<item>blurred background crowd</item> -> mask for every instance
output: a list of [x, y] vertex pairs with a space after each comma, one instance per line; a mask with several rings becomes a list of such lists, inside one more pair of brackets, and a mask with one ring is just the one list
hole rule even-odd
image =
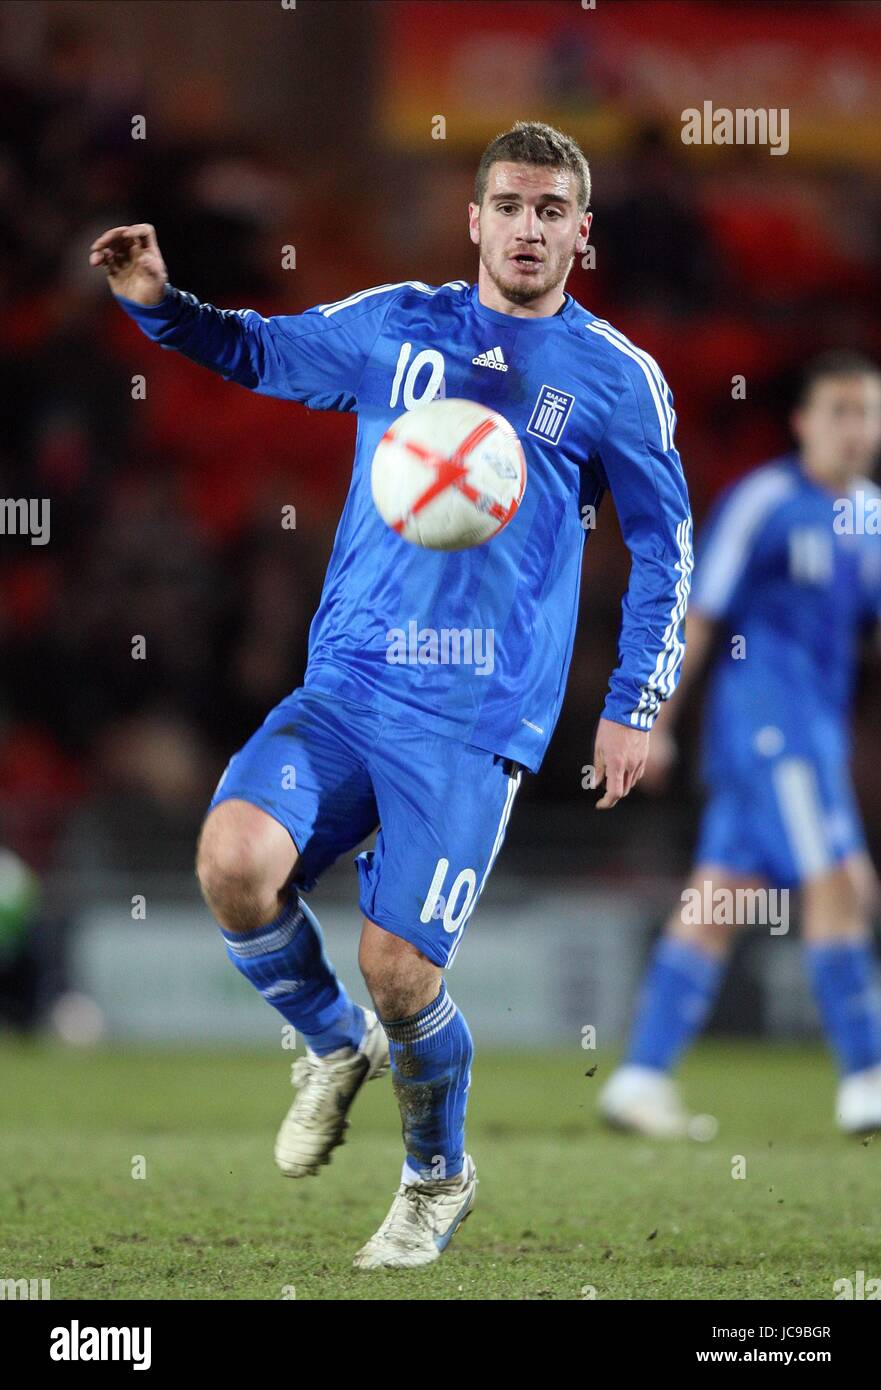
[[[679, 445], [698, 521], [724, 484], [788, 446], [787, 402], [804, 357], [835, 344], [881, 354], [881, 8], [877, 3], [712, 5], [701, 0], [600, 0], [593, 13], [573, 0], [528, 4], [345, 0], [158, 3], [154, 0], [11, 0], [0, 11], [0, 487], [5, 498], [51, 498], [51, 543], [0, 537], [0, 840], [38, 874], [190, 870], [198, 822], [227, 758], [303, 675], [308, 631], [348, 482], [356, 420], [257, 397], [147, 342], [113, 303], [102, 274], [88, 269], [87, 246], [106, 227], [140, 219], [154, 223], [173, 284], [217, 305], [289, 314], [387, 280], [477, 278], [465, 221], [475, 165], [485, 143], [519, 116], [549, 120], [580, 139], [594, 173], [594, 267], [574, 266], [568, 290], [658, 357], [676, 397]], [[609, 506], [587, 546], [580, 631], [562, 720], [541, 775], [527, 780], [505, 849], [510, 866], [537, 873], [677, 874], [687, 862], [697, 803], [689, 756], [662, 805], [634, 795], [611, 816], [596, 816], [580, 781], [614, 656], [628, 558]], [[695, 149], [682, 144], [680, 110], [712, 97], [716, 105], [790, 106], [791, 150], [784, 158], [759, 148]], [[877, 672], [866, 669], [857, 697], [857, 782], [875, 848], [881, 837]], [[281, 529], [282, 505], [296, 506], [296, 531]], [[133, 635], [146, 636], [147, 660], [132, 660]], [[731, 397], [734, 375], [747, 378], [746, 400]], [[146, 377], [146, 399], [133, 399], [132, 376]], [[283, 247], [295, 246], [296, 268], [283, 269]], [[431, 137], [435, 116], [445, 116], [445, 139]], [[145, 139], [131, 138], [136, 115], [145, 117]]]

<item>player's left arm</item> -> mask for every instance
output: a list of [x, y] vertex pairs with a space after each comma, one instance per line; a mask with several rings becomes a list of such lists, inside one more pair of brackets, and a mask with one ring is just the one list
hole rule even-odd
[[692, 521], [686, 482], [674, 440], [675, 420], [671, 394], [656, 363], [644, 353], [627, 360], [620, 392], [597, 451], [632, 560], [627, 591], [623, 600], [618, 656], [596, 736], [594, 758], [597, 786], [605, 781], [605, 793], [596, 806], [605, 810], [627, 795], [643, 773], [648, 753], [649, 732], [663, 703], [675, 690], [685, 649], [684, 622], [692, 569]]

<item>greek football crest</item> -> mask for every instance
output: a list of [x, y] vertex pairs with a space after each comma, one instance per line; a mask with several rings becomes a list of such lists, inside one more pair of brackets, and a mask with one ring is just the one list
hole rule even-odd
[[558, 443], [574, 403], [574, 396], [543, 384], [527, 427], [527, 432], [551, 444]]

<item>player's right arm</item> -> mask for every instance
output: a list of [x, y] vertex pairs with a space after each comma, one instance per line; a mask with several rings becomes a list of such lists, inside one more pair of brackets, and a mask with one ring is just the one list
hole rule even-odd
[[296, 314], [265, 318], [252, 309], [221, 310], [171, 286], [153, 227], [147, 223], [109, 229], [91, 245], [90, 264], [106, 270], [109, 286], [120, 304], [146, 335], [165, 348], [175, 349], [194, 361], [257, 393], [298, 401], [315, 409], [354, 411], [361, 377], [398, 285], [384, 285]]

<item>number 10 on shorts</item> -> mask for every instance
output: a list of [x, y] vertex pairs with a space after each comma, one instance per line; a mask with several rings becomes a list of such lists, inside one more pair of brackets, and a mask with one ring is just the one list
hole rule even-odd
[[476, 872], [470, 868], [463, 869], [453, 881], [448, 895], [444, 895], [443, 890], [449, 868], [449, 859], [439, 858], [431, 884], [420, 914], [420, 921], [424, 923], [441, 918], [444, 930], [450, 933], [457, 931], [471, 907], [475, 896], [477, 880]]

